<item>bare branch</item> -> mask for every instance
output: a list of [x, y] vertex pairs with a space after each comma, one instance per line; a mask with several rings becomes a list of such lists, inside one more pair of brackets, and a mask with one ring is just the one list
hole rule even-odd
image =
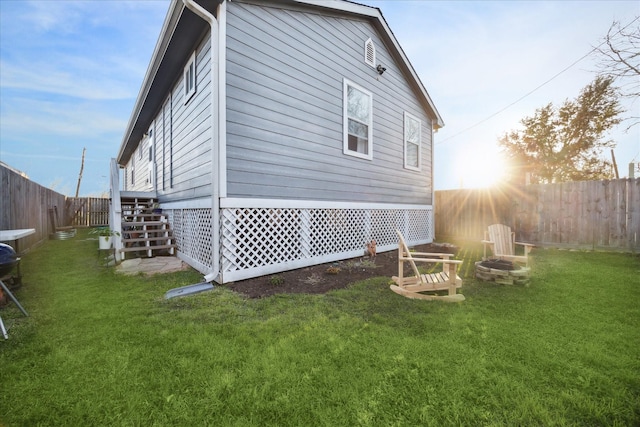
[[[633, 20], [623, 27], [620, 22], [614, 20], [601, 44], [593, 49], [594, 54], [598, 55], [599, 59], [597, 66], [601, 73], [614, 78], [623, 97], [634, 101], [640, 98], [640, 16], [636, 16]], [[627, 130], [639, 123], [639, 117], [628, 117], [624, 120], [631, 123]]]

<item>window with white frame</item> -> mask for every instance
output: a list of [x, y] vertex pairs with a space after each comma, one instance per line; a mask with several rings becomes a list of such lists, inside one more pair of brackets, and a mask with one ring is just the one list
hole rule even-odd
[[153, 143], [152, 145], [153, 137], [153, 131], [151, 128], [148, 132], [149, 141], [148, 142], [148, 161], [151, 162], [153, 161]]
[[343, 149], [344, 154], [351, 155], [365, 159], [372, 160], [372, 107], [373, 101], [371, 92], [345, 79], [344, 82], [344, 107], [343, 130], [344, 134]]
[[183, 75], [184, 79], [184, 103], [186, 104], [190, 99], [196, 92], [196, 53], [194, 52], [191, 56], [184, 69]]
[[131, 174], [131, 183], [132, 187], [135, 186], [135, 158], [134, 156], [131, 160], [131, 164], [130, 168]]
[[376, 53], [375, 46], [371, 38], [369, 38], [365, 43], [364, 47], [365, 49], [364, 55], [365, 59], [365, 63], [373, 67], [376, 67]]
[[408, 169], [420, 171], [421, 166], [420, 157], [421, 159], [421, 120], [406, 112], [404, 114], [404, 167]]

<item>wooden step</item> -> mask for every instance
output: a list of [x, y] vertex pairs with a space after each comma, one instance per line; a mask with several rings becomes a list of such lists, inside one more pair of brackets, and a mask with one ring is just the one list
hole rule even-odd
[[122, 226], [125, 227], [129, 226], [130, 227], [139, 227], [145, 225], [155, 225], [164, 224], [169, 225], [168, 221], [163, 221], [159, 219], [153, 219], [137, 218], [135, 219], [131, 219], [128, 221], [122, 221]]
[[153, 226], [161, 226], [166, 225], [167, 227], [169, 226], [168, 222], [164, 221], [127, 221], [129, 222], [124, 222], [123, 221], [122, 226], [124, 230], [124, 227], [132, 227]]
[[153, 197], [133, 197], [121, 196], [121, 204], [125, 204], [144, 203], [150, 202], [153, 203], [157, 203], [157, 199]]
[[159, 233], [170, 233], [167, 235], [171, 235], [173, 230], [169, 228], [154, 228], [152, 227], [144, 229], [125, 229], [123, 226], [123, 229], [122, 233], [130, 235], [127, 237], [132, 237], [131, 234], [137, 234], [154, 233], [155, 236]]
[[130, 204], [124, 203], [121, 204], [121, 208], [123, 212], [140, 211], [151, 211], [156, 203], [158, 202], [150, 202], [148, 203], [134, 203]]
[[149, 246], [142, 246], [124, 247], [119, 250], [121, 252], [137, 252], [150, 251], [170, 249], [175, 249], [178, 247], [174, 244], [170, 244], [172, 245]]
[[154, 213], [153, 209], [158, 203], [157, 198], [153, 197], [145, 197], [142, 193], [139, 195], [121, 196], [122, 220], [122, 241], [125, 246], [118, 251], [123, 253], [128, 252], [145, 252], [147, 256], [153, 256], [154, 252], [169, 250], [172, 255], [177, 248], [176, 240], [170, 225], [166, 219], [168, 217], [160, 213]]
[[131, 217], [148, 218], [154, 218], [164, 217], [165, 215], [157, 213], [147, 212], [145, 213], [133, 213], [123, 214], [122, 217], [124, 219]]
[[135, 236], [129, 235], [125, 235], [122, 239], [123, 242], [150, 242], [158, 240], [176, 240], [172, 232], [168, 231], [166, 233], [159, 234], [161, 233], [155, 233], [152, 231], [145, 233], [140, 233]]
[[151, 203], [153, 204], [138, 204], [126, 205], [128, 204], [121, 205], [122, 211], [123, 212], [127, 212], [146, 211], [150, 211], [152, 210], [155, 203]]
[[149, 208], [149, 209], [144, 208], [146, 209], [122, 209], [122, 213], [121, 216], [122, 218], [147, 215], [151, 215], [164, 216], [161, 214], [157, 214], [153, 213], [153, 209]]
[[155, 237], [147, 237], [129, 238], [125, 238], [122, 240], [124, 244], [129, 243], [154, 242], [176, 240], [173, 236], [159, 236]]

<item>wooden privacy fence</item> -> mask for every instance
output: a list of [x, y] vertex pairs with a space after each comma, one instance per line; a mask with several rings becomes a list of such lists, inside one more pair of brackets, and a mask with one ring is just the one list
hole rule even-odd
[[68, 210], [70, 214], [72, 226], [81, 227], [105, 226], [109, 225], [109, 198], [96, 198], [92, 197], [74, 198], [70, 197], [67, 198]]
[[53, 232], [49, 214], [49, 208], [57, 207], [58, 212], [64, 212], [66, 197], [61, 194], [33, 182], [12, 170], [0, 165], [0, 229], [23, 229], [32, 228], [36, 230], [34, 234], [21, 239], [20, 244], [21, 250], [26, 250], [39, 244], [48, 238], [49, 234]]
[[437, 238], [445, 237], [472, 240], [481, 240], [488, 225], [495, 223], [509, 224], [516, 232], [517, 240], [544, 245], [635, 250], [640, 249], [640, 179], [619, 179], [621, 180], [574, 182], [497, 188], [489, 189], [435, 191], [435, 233]]
[[32, 228], [36, 230], [35, 234], [23, 238], [20, 242], [20, 250], [27, 250], [38, 245], [48, 238], [54, 231], [52, 220], [51, 210], [57, 213], [57, 226], [87, 226], [108, 225], [109, 198], [70, 198], [38, 184], [21, 175], [10, 168], [0, 165], [0, 229], [21, 229]]

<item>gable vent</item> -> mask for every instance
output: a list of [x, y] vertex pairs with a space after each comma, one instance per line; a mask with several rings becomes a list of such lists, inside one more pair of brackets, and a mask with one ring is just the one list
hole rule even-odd
[[375, 46], [371, 38], [369, 38], [365, 43], [365, 63], [373, 67], [375, 67], [376, 58], [375, 57]]

